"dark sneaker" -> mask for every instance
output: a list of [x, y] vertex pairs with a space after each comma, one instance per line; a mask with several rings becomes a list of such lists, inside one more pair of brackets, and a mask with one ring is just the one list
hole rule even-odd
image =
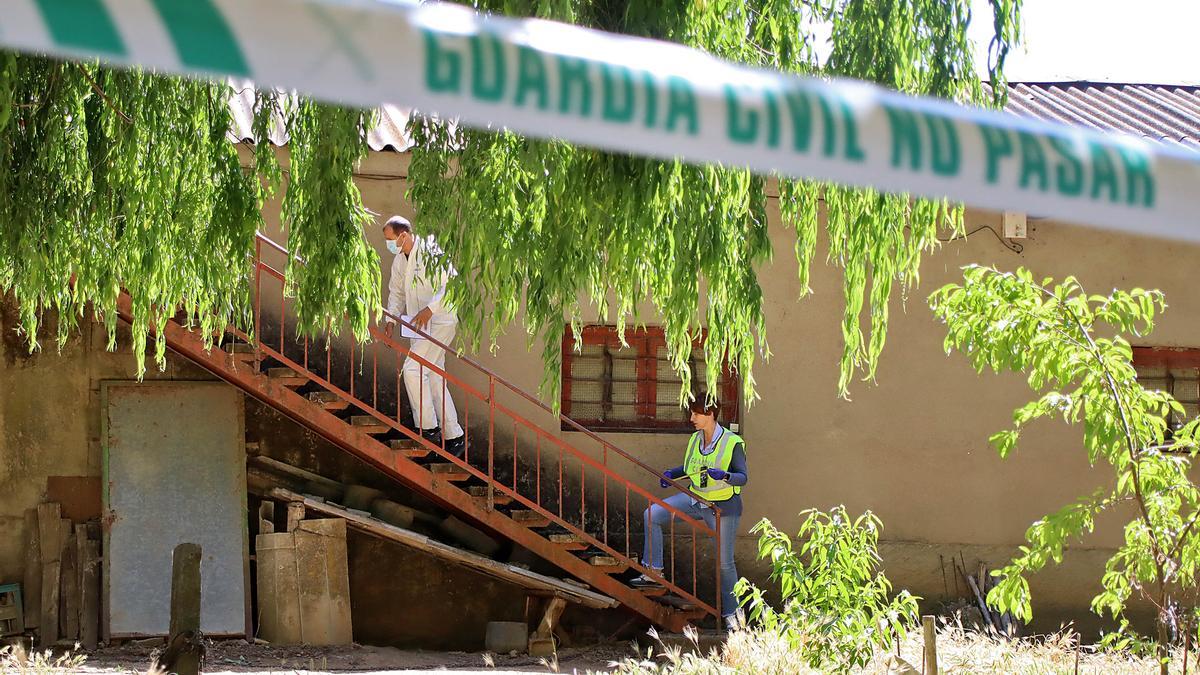
[[462, 458], [466, 451], [466, 437], [465, 434], [453, 439], [449, 439], [445, 441], [445, 449], [456, 457]]
[[440, 447], [442, 444], [441, 432], [439, 427], [433, 427], [435, 428], [421, 430], [421, 436], [434, 445]]
[[630, 585], [637, 587], [650, 587], [661, 586], [662, 582], [650, 576], [643, 574], [631, 580]]

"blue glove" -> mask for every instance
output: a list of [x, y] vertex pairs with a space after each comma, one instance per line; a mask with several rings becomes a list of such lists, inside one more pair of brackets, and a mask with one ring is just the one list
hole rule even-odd
[[670, 484], [670, 480], [674, 479], [677, 477], [673, 469], [668, 469], [663, 472], [663, 476], [659, 482], [661, 488], [667, 488]]
[[708, 476], [714, 480], [719, 480], [717, 481], [725, 480], [729, 476], [728, 472], [718, 468], [713, 467], [707, 469]]

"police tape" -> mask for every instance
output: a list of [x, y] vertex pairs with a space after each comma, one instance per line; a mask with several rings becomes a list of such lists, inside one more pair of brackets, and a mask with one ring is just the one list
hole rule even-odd
[[806, 78], [735, 65], [687, 47], [549, 22], [484, 16], [462, 6], [359, 0], [5, 0], [0, 22], [0, 45], [20, 50], [194, 75], [248, 78], [262, 85], [291, 89], [320, 99], [362, 106], [391, 102], [453, 117], [475, 127], [498, 128], [629, 154], [747, 167], [760, 172], [958, 201], [985, 208], [1023, 212], [1134, 233], [1200, 241], [1200, 155], [1137, 138], [1030, 120], [936, 100], [905, 96], [863, 83]]

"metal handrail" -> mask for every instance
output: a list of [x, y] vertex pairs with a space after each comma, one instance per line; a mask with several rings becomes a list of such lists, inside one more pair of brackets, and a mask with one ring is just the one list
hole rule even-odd
[[[659, 472], [528, 394], [478, 362], [462, 354], [409, 323], [385, 311], [384, 315], [414, 331], [488, 377], [488, 393], [483, 392], [418, 355], [375, 326], [369, 328], [370, 336], [387, 349], [412, 359], [466, 392], [470, 397], [489, 404], [488, 472], [484, 473], [469, 463], [469, 457], [461, 459], [446, 451], [444, 441], [441, 448], [399, 423], [399, 371], [396, 420], [377, 409], [377, 401], [366, 402], [355, 395], [352, 348], [350, 391], [344, 390], [328, 379], [332, 374], [328, 353], [326, 377], [321, 377], [309, 367], [309, 341], [305, 337], [303, 365], [285, 355], [286, 309], [285, 274], [262, 260], [261, 246], [265, 245], [301, 264], [303, 260], [259, 232], [255, 256], [255, 334], [261, 338], [261, 276], [263, 272], [281, 282], [279, 351], [257, 339], [252, 341], [256, 348], [297, 371], [306, 371], [306, 376], [324, 388], [355, 404], [373, 417], [486, 482], [489, 487], [489, 509], [494, 489], [498, 490], [634, 568], [653, 575], [650, 569], [630, 555], [629, 541], [631, 492], [650, 504], [657, 504], [672, 514], [672, 534], [677, 520], [690, 527], [695, 536], [709, 535], [717, 545], [716, 601], [713, 606], [696, 598], [699, 571], [696, 567], [696, 541], [693, 537], [691, 593], [676, 583], [674, 571], [675, 549], [672, 536], [672, 579], [662, 578], [669, 589], [694, 599], [704, 610], [720, 616], [719, 571], [720, 530], [720, 510], [708, 501], [693, 495], [674, 480], [669, 481], [675, 490], [713, 508], [716, 519], [711, 529], [703, 520], [694, 519], [647, 490], [616, 473], [608, 464], [608, 449], [658, 478]], [[497, 381], [505, 388], [595, 440], [604, 452], [602, 461], [582, 452], [566, 441], [548, 432], [495, 400], [495, 385]], [[517, 425], [536, 434], [538, 451], [538, 501], [531, 500], [517, 491]], [[513, 484], [511, 489], [493, 476], [496, 411], [512, 419], [514, 429]], [[600, 471], [604, 478], [604, 541], [586, 532], [586, 466]], [[559, 450], [559, 511], [557, 515], [541, 504], [541, 443], [544, 438]], [[622, 554], [608, 543], [608, 483], [610, 479], [625, 487], [626, 553]], [[563, 458], [568, 455], [581, 462], [580, 527], [563, 519]], [[378, 355], [374, 352], [372, 398], [378, 397]], [[444, 386], [442, 396], [449, 395]]]
[[[559, 421], [568, 425], [574, 430], [581, 433], [659, 478], [665, 478], [659, 470], [652, 467], [573, 420], [507, 380], [487, 367], [456, 349], [434, 338], [423, 330], [382, 308], [383, 317], [402, 325], [450, 353], [455, 354], [457, 359], [486, 375], [535, 406], [552, 415], [556, 415]], [[668, 479], [677, 492], [685, 493], [698, 502], [716, 511], [721, 510], [715, 503], [693, 494], [684, 486], [672, 479]], [[287, 250], [261, 232], [257, 232], [256, 237], [279, 252], [303, 264], [304, 260], [296, 256], [291, 256]], [[391, 337], [380, 332], [395, 349], [401, 348]]]

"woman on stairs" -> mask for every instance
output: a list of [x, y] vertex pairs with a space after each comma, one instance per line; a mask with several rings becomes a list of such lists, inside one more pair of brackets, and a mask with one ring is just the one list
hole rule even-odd
[[[748, 479], [744, 439], [717, 423], [719, 405], [714, 398], [710, 401], [706, 394], [700, 394], [691, 405], [691, 421], [696, 430], [689, 440], [682, 465], [665, 470], [659, 484], [665, 488], [673, 480], [686, 477], [690, 482], [689, 493], [676, 493], [663, 501], [691, 518], [700, 518], [711, 528], [715, 527], [716, 518], [712, 508], [696, 499], [702, 498], [715, 505], [720, 513], [720, 577], [721, 613], [726, 623], [735, 617], [738, 605], [733, 590], [738, 578], [734, 557], [737, 530], [742, 512], [741, 491]], [[663, 526], [671, 522], [674, 515], [660, 504], [652, 504], [644, 513], [645, 538], [644, 563], [654, 575], [642, 575], [630, 582], [636, 586], [660, 585], [663, 569]]]

